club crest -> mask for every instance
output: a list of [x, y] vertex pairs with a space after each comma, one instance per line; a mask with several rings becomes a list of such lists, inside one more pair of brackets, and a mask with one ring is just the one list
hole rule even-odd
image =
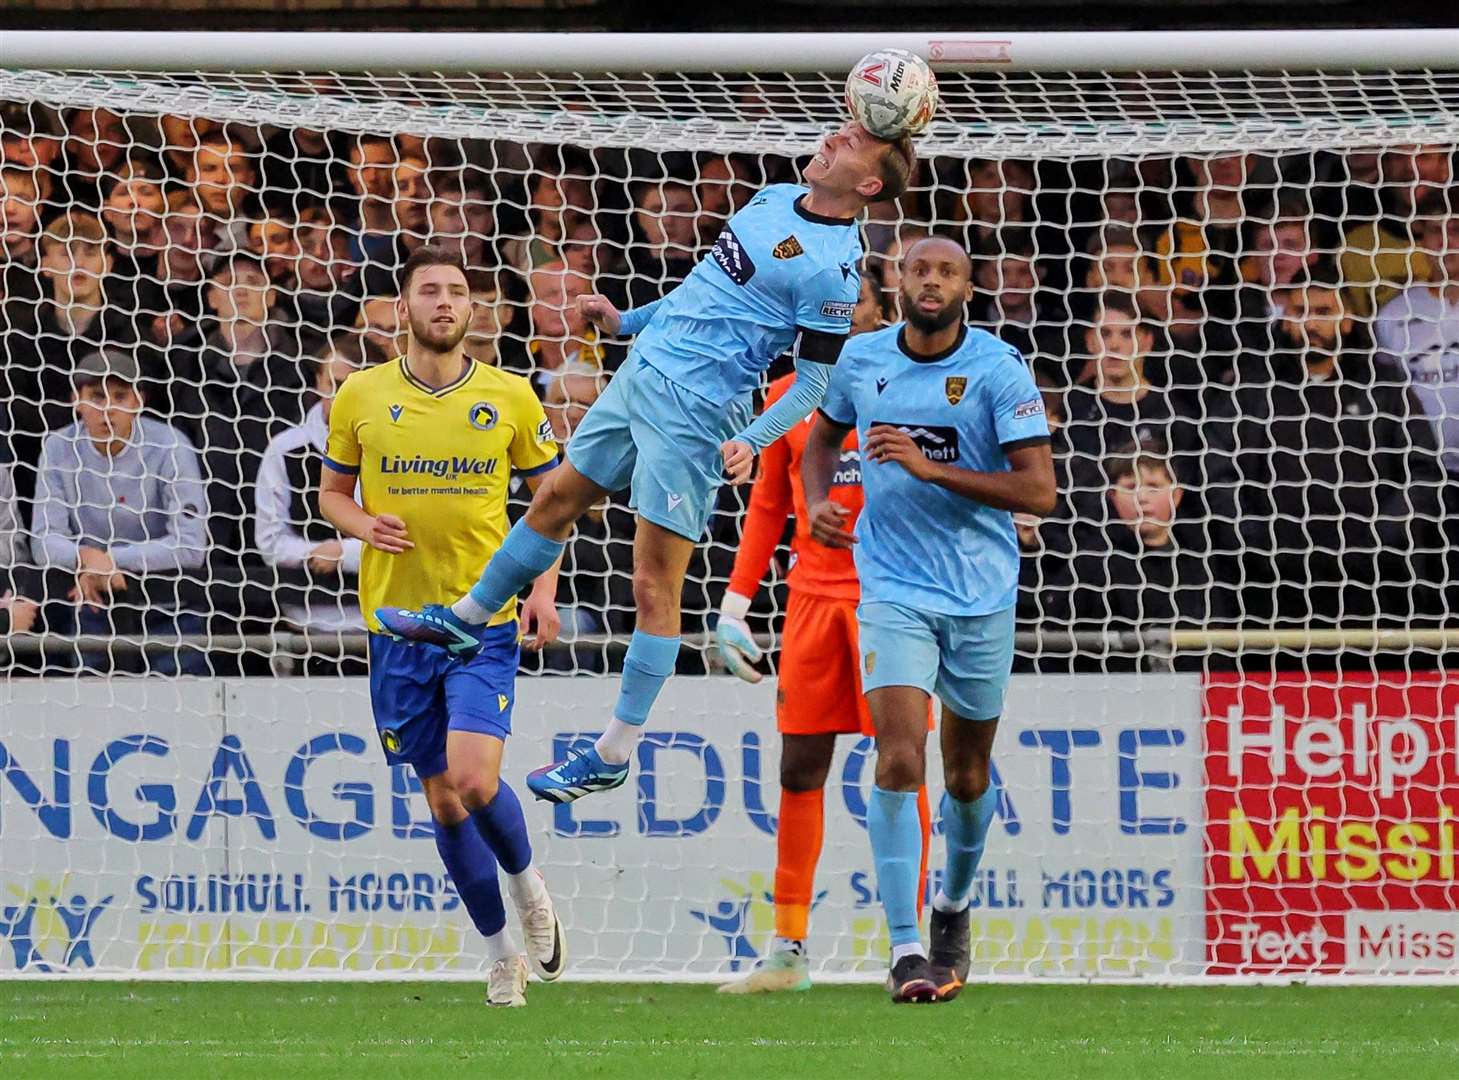
[[945, 381], [945, 395], [950, 405], [957, 405], [964, 397], [967, 386], [967, 378], [959, 376], [948, 376]]
[[792, 234], [781, 241], [774, 247], [772, 254], [776, 259], [785, 260], [791, 259], [804, 254], [804, 250], [797, 237]]

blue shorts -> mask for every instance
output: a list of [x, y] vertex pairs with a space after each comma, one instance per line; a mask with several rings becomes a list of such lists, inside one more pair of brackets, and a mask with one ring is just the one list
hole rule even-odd
[[634, 356], [623, 366], [577, 428], [568, 444], [567, 459], [579, 473], [611, 492], [631, 487], [630, 506], [643, 518], [695, 542], [704, 535], [724, 478], [720, 446], [746, 427], [754, 415], [749, 398], [720, 406], [693, 394]]
[[484, 629], [480, 638], [485, 647], [467, 662], [455, 659], [444, 650], [426, 645], [415, 645], [380, 634], [369, 634], [369, 675], [372, 710], [379, 736], [389, 764], [410, 764], [423, 779], [446, 771], [446, 739], [449, 730], [470, 731], [505, 739], [510, 732], [516, 678], [520, 656], [518, 624], [514, 621]]
[[1001, 715], [1014, 653], [1015, 608], [981, 616], [957, 616], [923, 612], [894, 603], [868, 602], [858, 606], [859, 642], [862, 661], [863, 693], [886, 686], [915, 686], [939, 698], [956, 714], [970, 720], [993, 720]]

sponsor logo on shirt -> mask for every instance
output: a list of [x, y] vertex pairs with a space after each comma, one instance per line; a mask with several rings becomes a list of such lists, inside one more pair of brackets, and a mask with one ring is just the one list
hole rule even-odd
[[748, 253], [732, 230], [726, 226], [722, 231], [711, 249], [711, 255], [719, 266], [736, 284], [744, 286], [752, 279], [756, 268]]
[[471, 406], [468, 415], [468, 420], [472, 427], [481, 431], [491, 431], [499, 421], [499, 413], [495, 406], [485, 401], [475, 403]]
[[957, 405], [964, 398], [968, 381], [966, 377], [958, 376], [948, 376], [945, 381], [945, 395], [950, 405]]
[[1014, 412], [1014, 420], [1023, 419], [1044, 414], [1045, 410], [1041, 396], [1016, 404]]
[[780, 260], [789, 260], [804, 254], [804, 250], [797, 237], [792, 234], [776, 244], [772, 251], [773, 257]]
[[842, 449], [839, 465], [831, 480], [831, 487], [862, 487], [862, 469], [860, 452], [856, 449]]
[[823, 303], [820, 309], [822, 316], [829, 318], [844, 319], [851, 319], [855, 306], [855, 302], [828, 300]]
[[497, 459], [472, 458], [461, 456], [442, 458], [430, 458], [418, 455], [412, 458], [406, 458], [399, 455], [381, 456], [379, 472], [383, 475], [427, 475], [439, 478], [462, 475], [475, 476], [487, 476], [496, 474]]
[[555, 441], [554, 434], [549, 420], [545, 419], [539, 424], [536, 433], [536, 442], [540, 445], [544, 445]]
[[886, 423], [900, 430], [910, 436], [927, 459], [938, 462], [956, 462], [960, 456], [960, 447], [958, 430], [953, 426], [898, 424], [882, 420], [874, 423]]

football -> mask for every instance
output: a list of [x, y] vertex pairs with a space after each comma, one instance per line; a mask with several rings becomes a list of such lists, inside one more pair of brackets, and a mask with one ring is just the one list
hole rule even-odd
[[916, 135], [926, 128], [936, 110], [938, 95], [935, 77], [924, 59], [906, 50], [884, 49], [867, 54], [851, 70], [846, 83], [846, 103], [851, 116], [874, 135], [884, 139], [895, 139], [905, 135]]

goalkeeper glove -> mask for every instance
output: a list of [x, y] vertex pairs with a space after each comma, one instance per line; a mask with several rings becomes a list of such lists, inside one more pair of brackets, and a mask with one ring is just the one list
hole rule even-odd
[[724, 596], [715, 631], [718, 652], [726, 668], [741, 679], [752, 684], [759, 683], [764, 676], [753, 665], [761, 659], [763, 651], [756, 642], [745, 620], [750, 606], [749, 598], [727, 591]]

